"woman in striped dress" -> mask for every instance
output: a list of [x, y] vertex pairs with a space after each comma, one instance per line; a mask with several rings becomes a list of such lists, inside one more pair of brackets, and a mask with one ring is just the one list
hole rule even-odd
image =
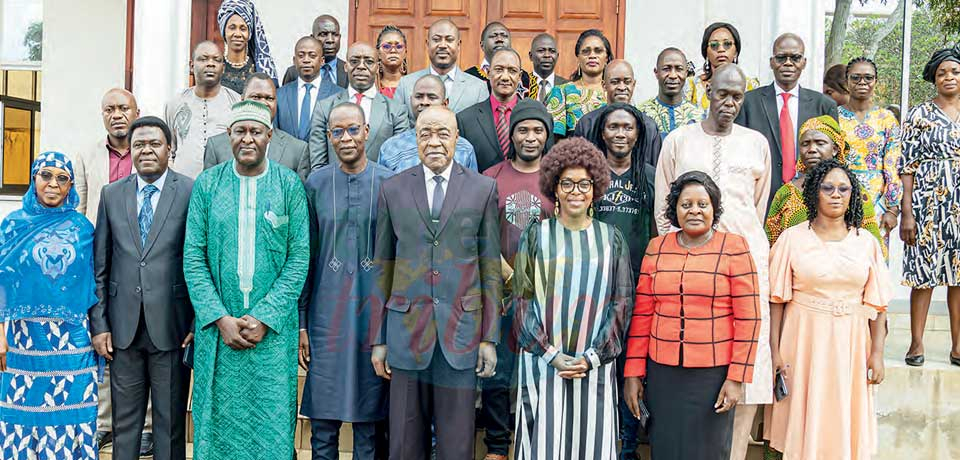
[[518, 399], [515, 460], [615, 460], [617, 456], [617, 390], [615, 360], [621, 351], [627, 318], [632, 308], [633, 281], [627, 244], [617, 229], [592, 218], [592, 204], [603, 196], [609, 183], [609, 169], [599, 151], [582, 137], [559, 142], [542, 160], [540, 186], [544, 195], [556, 201], [557, 217], [530, 224], [522, 236], [512, 283], [516, 311], [515, 328], [522, 349], [518, 377], [520, 392]]
[[89, 308], [96, 303], [93, 261], [93, 225], [76, 208], [80, 197], [73, 189], [74, 174], [70, 161], [62, 153], [46, 152], [33, 162], [31, 185], [23, 199], [23, 207], [6, 217], [0, 227], [0, 331], [5, 331], [0, 340], [0, 459], [59, 459], [92, 460], [98, 457], [95, 436], [98, 398], [96, 380], [101, 368], [92, 347], [87, 317]]

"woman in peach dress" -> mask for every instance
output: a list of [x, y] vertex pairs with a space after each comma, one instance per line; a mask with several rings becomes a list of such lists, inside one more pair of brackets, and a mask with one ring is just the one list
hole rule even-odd
[[771, 406], [766, 435], [772, 448], [789, 460], [869, 460], [876, 447], [876, 418], [874, 412], [874, 385], [884, 380], [883, 349], [885, 338], [886, 307], [891, 297], [889, 276], [878, 240], [860, 227], [862, 217], [861, 191], [855, 175], [834, 159], [822, 161], [809, 173], [804, 185], [804, 200], [809, 212], [809, 222], [786, 229], [772, 248], [770, 267], [771, 342], [774, 369], [784, 373], [788, 395]]

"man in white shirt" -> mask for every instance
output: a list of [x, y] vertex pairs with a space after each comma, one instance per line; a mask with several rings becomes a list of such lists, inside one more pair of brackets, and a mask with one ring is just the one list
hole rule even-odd
[[347, 89], [340, 92], [319, 102], [314, 109], [309, 139], [311, 167], [315, 170], [332, 161], [336, 161], [332, 143], [327, 133], [329, 115], [333, 108], [343, 102], [351, 102], [360, 105], [363, 110], [369, 129], [369, 133], [366, 143], [366, 152], [368, 159], [374, 162], [378, 160], [381, 145], [389, 138], [408, 129], [408, 118], [404, 106], [396, 99], [390, 99], [379, 93], [375, 84], [379, 66], [378, 56], [375, 48], [368, 43], [358, 42], [351, 45], [348, 49], [345, 68], [349, 82]]
[[298, 75], [297, 79], [282, 86], [277, 92], [277, 114], [275, 120], [275, 127], [305, 142], [309, 139], [313, 111], [317, 102], [321, 101], [319, 89], [320, 83], [318, 79], [323, 61], [322, 44], [312, 36], [304, 36], [297, 42], [293, 59], [294, 65]]
[[556, 75], [554, 71], [558, 56], [557, 45], [555, 40], [550, 34], [542, 33], [532, 39], [530, 51], [528, 55], [533, 65], [530, 83], [530, 95], [538, 100], [544, 103], [554, 87], [569, 82], [565, 78]]
[[[428, 68], [413, 72], [401, 78], [394, 99], [407, 104], [416, 81], [423, 75], [432, 74], [438, 76], [443, 81], [449, 101], [448, 107], [456, 113], [473, 105], [489, 98], [489, 93], [486, 82], [470, 75], [460, 69], [458, 65], [461, 41], [459, 28], [451, 21], [447, 19], [442, 19], [433, 23], [429, 28], [426, 41], [430, 62]], [[408, 107], [408, 114], [411, 126], [416, 118]]]

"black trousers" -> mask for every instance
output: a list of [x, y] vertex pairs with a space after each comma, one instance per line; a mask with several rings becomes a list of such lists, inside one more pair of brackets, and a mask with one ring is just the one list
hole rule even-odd
[[431, 451], [431, 420], [435, 426], [437, 442], [436, 449], [438, 460], [457, 460], [472, 459], [474, 455], [475, 423], [476, 376], [475, 369], [455, 370], [450, 366], [437, 345], [428, 369], [420, 371], [410, 371], [393, 368], [390, 389], [389, 416], [389, 430], [390, 460], [427, 460]]
[[513, 315], [512, 311], [508, 315], [500, 316], [502, 336], [496, 346], [497, 358], [496, 373], [493, 377], [481, 380], [481, 407], [479, 413], [479, 425], [485, 429], [484, 442], [487, 448], [487, 452], [492, 454], [509, 455], [511, 440], [511, 431], [514, 426], [515, 421], [511, 414], [510, 394], [515, 385], [513, 376], [519, 349], [516, 340], [512, 338]]
[[143, 429], [147, 407], [147, 399], [149, 394], [153, 408], [154, 460], [185, 460], [185, 431], [190, 369], [182, 365], [182, 350], [161, 351], [156, 348], [149, 337], [142, 315], [137, 332], [131, 345], [125, 349], [115, 348], [111, 365], [111, 396], [113, 420], [113, 460], [139, 460], [141, 433]]

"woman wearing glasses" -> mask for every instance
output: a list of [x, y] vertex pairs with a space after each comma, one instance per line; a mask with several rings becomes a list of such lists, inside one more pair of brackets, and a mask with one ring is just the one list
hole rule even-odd
[[593, 218], [592, 205], [604, 195], [610, 181], [608, 165], [597, 148], [583, 138], [572, 138], [559, 143], [544, 156], [541, 165], [540, 189], [545, 196], [555, 201], [556, 217], [531, 223], [522, 234], [511, 282], [515, 312], [514, 330], [521, 348], [518, 381], [517, 425], [514, 458], [518, 460], [582, 458], [601, 460], [616, 460], [618, 396], [615, 360], [622, 350], [625, 326], [633, 304], [633, 281], [627, 243], [616, 228]]
[[787, 395], [772, 405], [765, 432], [771, 447], [785, 458], [800, 460], [833, 459], [868, 460], [875, 450], [877, 426], [872, 385], [881, 383], [884, 377], [883, 351], [886, 334], [886, 307], [891, 297], [890, 282], [879, 241], [862, 229], [862, 195], [856, 175], [833, 158], [821, 162], [807, 174], [802, 197], [808, 212], [808, 222], [786, 229], [772, 248], [770, 267], [771, 346], [775, 371], [783, 376]]
[[[705, 61], [702, 72], [696, 75], [691, 74], [686, 80], [684, 88], [685, 98], [703, 110], [703, 117], [706, 118], [710, 103], [707, 94], [707, 86], [717, 68], [726, 63], [737, 63], [741, 47], [741, 39], [738, 31], [732, 24], [717, 22], [708, 26], [704, 32], [701, 44], [701, 54]], [[759, 86], [759, 79], [749, 76], [746, 83], [746, 90], [750, 91]]]
[[[706, 173], [691, 171], [679, 176], [672, 184], [667, 198], [666, 213], [671, 225], [680, 229], [650, 240], [641, 266], [632, 321], [629, 330], [625, 371], [624, 398], [633, 415], [641, 417], [640, 401], [645, 401], [650, 413], [649, 436], [653, 458], [659, 460], [729, 460], [733, 438], [734, 408], [744, 397], [743, 383], [752, 383], [760, 328], [761, 307], [758, 274], [745, 237], [715, 229], [723, 213], [720, 188]], [[640, 382], [646, 376], [646, 389]]]
[[910, 109], [903, 126], [903, 161], [900, 172], [904, 187], [902, 203], [903, 214], [900, 229], [900, 238], [904, 241], [903, 284], [911, 288], [911, 344], [904, 361], [910, 366], [921, 366], [924, 362], [923, 333], [933, 290], [937, 286], [947, 286], [947, 303], [951, 321], [952, 348], [949, 355], [950, 363], [960, 367], [960, 297], [960, 192], [960, 47], [938, 50], [926, 64], [922, 75], [924, 80], [935, 85], [937, 95], [931, 100], [920, 104]]
[[96, 434], [98, 361], [93, 351], [88, 323], [88, 309], [97, 302], [93, 262], [93, 225], [75, 209], [80, 199], [73, 187], [74, 176], [71, 162], [63, 153], [45, 152], [32, 163], [30, 188], [24, 196], [22, 208], [7, 216], [0, 227], [0, 329], [6, 333], [0, 335], [0, 399], [4, 404], [0, 411], [0, 458], [67, 458], [91, 460], [97, 458]]
[[572, 134], [579, 120], [586, 114], [606, 104], [606, 94], [603, 88], [602, 81], [605, 67], [613, 58], [613, 52], [609, 41], [598, 29], [589, 29], [580, 34], [575, 46], [575, 52], [578, 62], [578, 67], [567, 83], [555, 86], [544, 102], [554, 120], [553, 133], [560, 138], [566, 137]]
[[846, 164], [856, 175], [864, 190], [865, 198], [872, 203], [879, 218], [879, 226], [884, 235], [884, 244], [888, 243], [889, 232], [898, 225], [902, 187], [898, 169], [902, 161], [899, 122], [889, 110], [875, 105], [873, 99], [877, 76], [876, 63], [865, 57], [859, 57], [850, 61], [846, 66], [847, 86], [850, 92], [848, 102], [838, 108], [839, 122], [851, 147], [847, 155]]
[[[380, 66], [377, 78], [377, 83], [380, 93], [389, 98], [393, 98], [401, 78], [407, 74], [406, 47], [406, 36], [398, 27], [391, 25], [387, 25], [379, 33], [376, 44]], [[403, 101], [404, 105], [410, 101]]]

